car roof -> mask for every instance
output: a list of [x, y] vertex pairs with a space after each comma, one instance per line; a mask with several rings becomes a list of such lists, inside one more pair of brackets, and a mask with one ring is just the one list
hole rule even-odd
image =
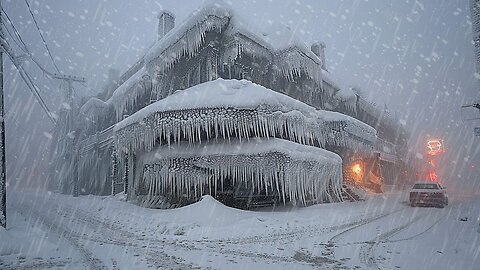
[[429, 181], [418, 181], [413, 184], [439, 184], [437, 182]]

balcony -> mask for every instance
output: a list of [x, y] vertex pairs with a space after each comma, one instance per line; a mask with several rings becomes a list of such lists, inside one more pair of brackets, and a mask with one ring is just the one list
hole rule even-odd
[[107, 148], [111, 146], [113, 142], [113, 129], [115, 125], [112, 125], [106, 129], [96, 133], [95, 134], [90, 136], [86, 139], [80, 142], [78, 146], [80, 155], [84, 155], [93, 150], [96, 148], [103, 149]]

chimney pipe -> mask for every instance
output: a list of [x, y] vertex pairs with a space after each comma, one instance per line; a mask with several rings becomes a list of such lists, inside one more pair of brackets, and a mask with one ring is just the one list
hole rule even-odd
[[325, 43], [321, 42], [317, 42], [311, 45], [311, 50], [314, 54], [318, 56], [322, 62], [322, 64], [321, 68], [325, 70], [326, 70], [325, 50], [326, 46]]
[[157, 17], [158, 21], [158, 31], [157, 40], [159, 40], [163, 38], [170, 30], [174, 28], [175, 24], [175, 17], [171, 12], [164, 10], [159, 13]]

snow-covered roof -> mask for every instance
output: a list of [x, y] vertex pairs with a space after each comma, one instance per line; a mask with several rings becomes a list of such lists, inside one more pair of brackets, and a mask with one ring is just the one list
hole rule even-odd
[[235, 54], [230, 58], [234, 59], [244, 51], [258, 57], [263, 56], [272, 61], [275, 60], [275, 72], [290, 79], [303, 72], [316, 81], [321, 85], [321, 60], [310, 49], [309, 45], [303, 41], [290, 26], [282, 24], [256, 25], [250, 25], [248, 19], [243, 18], [222, 1], [214, 0], [197, 10], [183, 22], [178, 24], [148, 50], [141, 62], [144, 66], [115, 90], [110, 98], [106, 101], [109, 106], [113, 106], [119, 120], [127, 107], [131, 107], [139, 96], [149, 89], [140, 86], [143, 77], [148, 76], [152, 78], [170, 68], [182, 55], [194, 55], [204, 42], [205, 36], [208, 31], [221, 31], [226, 29], [225, 34], [234, 37], [239, 34], [250, 40], [240, 40], [241, 46], [235, 46], [235, 52], [225, 52], [225, 55]]
[[371, 127], [351, 117], [338, 113], [318, 110], [290, 97], [246, 80], [231, 80], [217, 79], [175, 93], [142, 109], [118, 123], [115, 127], [116, 140], [119, 145], [128, 148], [150, 150], [154, 145], [157, 137], [169, 143], [172, 138], [175, 143], [184, 140], [201, 142], [204, 131], [208, 136], [228, 138], [232, 137], [247, 138], [253, 135], [263, 137], [279, 136], [301, 143], [317, 143], [322, 146], [327, 143], [342, 146], [347, 146], [359, 149], [371, 149], [376, 141], [376, 131]]
[[347, 88], [340, 88], [340, 90], [336, 92], [334, 97], [348, 110], [351, 112], [356, 113], [357, 101], [357, 95], [350, 86]]
[[100, 113], [97, 111], [100, 109], [104, 109], [108, 108], [109, 105], [105, 102], [97, 98], [93, 97], [92, 96], [80, 109], [80, 113], [85, 115], [90, 114], [96, 114]]
[[157, 72], [161, 72], [168, 68], [184, 54], [193, 55], [203, 43], [206, 32], [214, 30], [219, 31], [227, 25], [231, 14], [229, 10], [219, 5], [211, 4], [207, 4], [202, 8], [197, 10], [183, 22], [177, 25], [162, 38], [154, 44], [145, 57], [146, 63], [150, 73], [153, 74]]
[[337, 154], [317, 147], [304, 145], [277, 138], [257, 138], [259, 137], [246, 140], [233, 139], [227, 140], [223, 140], [212, 142], [207, 142], [196, 144], [190, 144], [186, 142], [177, 144], [166, 145], [159, 147], [145, 155], [144, 160], [154, 161], [158, 159], [181, 158], [186, 158], [194, 156], [205, 156], [220, 155], [224, 156], [249, 155], [264, 154], [272, 152], [280, 152], [299, 161], [310, 161], [319, 162], [326, 165], [327, 164], [334, 165], [341, 164], [342, 160]]
[[309, 200], [318, 201], [327, 194], [339, 196], [342, 180], [342, 159], [336, 154], [316, 147], [303, 145], [281, 139], [271, 138], [252, 138], [246, 141], [235, 139], [198, 144], [189, 144], [185, 142], [173, 145], [165, 145], [156, 148], [152, 151], [140, 157], [140, 161], [144, 166], [143, 177], [146, 188], [151, 194], [179, 193], [176, 195], [204, 194], [203, 189], [212, 189], [218, 186], [222, 186], [228, 175], [234, 183], [246, 183], [263, 193], [270, 193], [275, 192], [283, 198], [284, 202], [288, 199], [296, 203], [304, 204]]
[[347, 102], [351, 100], [357, 101], [356, 100], [357, 97], [354, 91], [350, 88], [341, 88], [335, 95], [335, 97], [339, 99], [341, 101]]
[[120, 122], [116, 126], [115, 130], [119, 130], [131, 124], [139, 122], [150, 115], [157, 112], [178, 111], [201, 108], [221, 108], [254, 109], [263, 105], [268, 105], [275, 111], [289, 112], [290, 111], [298, 111], [304, 114], [308, 115], [315, 112], [314, 108], [302, 102], [259, 85], [246, 80], [232, 80], [218, 79], [214, 81], [209, 81], [189, 88], [184, 90], [178, 90], [173, 94], [144, 108]]
[[306, 43], [296, 32], [292, 27], [285, 23], [257, 24], [252, 24], [252, 21], [235, 12], [235, 10], [231, 10], [230, 14], [232, 14], [228, 29], [227, 30], [227, 35], [233, 35], [237, 33], [240, 33], [248, 37], [269, 49], [273, 52], [280, 52], [292, 48], [296, 48], [307, 56], [313, 61], [321, 66], [321, 60], [310, 48], [310, 44]]
[[328, 83], [329, 84], [334, 88], [339, 89], [341, 88], [335, 81], [332, 77], [332, 74], [330, 72], [326, 71], [322, 72], [322, 79], [323, 81]]
[[309, 44], [305, 43], [295, 32], [296, 31], [286, 24], [251, 25], [248, 19], [243, 18], [238, 14], [228, 5], [219, 0], [215, 0], [205, 5], [196, 11], [191, 16], [168, 32], [166, 36], [159, 40], [150, 50], [145, 58], [148, 70], [151, 74], [160, 73], [169, 68], [183, 55], [193, 55], [200, 47], [203, 43], [206, 32], [211, 31], [215, 31], [219, 32], [223, 29], [227, 28], [226, 35], [234, 36], [239, 33], [249, 38], [268, 50], [273, 54], [279, 56], [280, 60], [277, 64], [284, 75], [290, 77], [303, 71], [314, 80], [320, 82], [322, 62], [320, 58], [311, 51]]
[[[258, 24], [253, 25], [250, 20], [244, 18], [233, 10], [230, 12], [232, 15], [226, 34], [233, 36], [240, 34], [254, 41], [270, 52], [274, 56], [275, 64], [279, 69], [274, 70], [293, 81], [294, 76], [299, 75], [301, 71], [305, 72], [312, 79], [321, 84], [322, 73], [321, 69], [322, 65], [322, 60], [316, 54], [312, 52], [310, 44], [306, 43], [296, 32], [292, 27], [284, 23]], [[257, 54], [266, 57], [266, 55], [262, 55], [263, 51], [261, 48], [260, 50], [251, 50], [246, 52], [253, 55]]]
[[114, 91], [112, 95], [105, 103], [113, 107], [117, 115], [117, 119], [121, 119], [123, 117], [119, 114], [122, 114], [128, 106], [132, 106], [136, 100], [138, 96], [140, 96], [142, 91], [146, 91], [149, 89], [142, 86], [142, 83], [149, 82], [149, 76], [144, 66], [143, 68], [139, 69], [136, 73], [127, 80]]

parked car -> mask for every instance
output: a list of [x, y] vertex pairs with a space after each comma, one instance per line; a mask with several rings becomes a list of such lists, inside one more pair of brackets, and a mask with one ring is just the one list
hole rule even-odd
[[420, 182], [416, 182], [410, 191], [409, 198], [411, 207], [415, 207], [421, 205], [429, 206], [433, 206], [443, 208], [448, 204], [448, 196], [444, 187], [442, 187], [439, 183], [430, 181], [424, 181]]

